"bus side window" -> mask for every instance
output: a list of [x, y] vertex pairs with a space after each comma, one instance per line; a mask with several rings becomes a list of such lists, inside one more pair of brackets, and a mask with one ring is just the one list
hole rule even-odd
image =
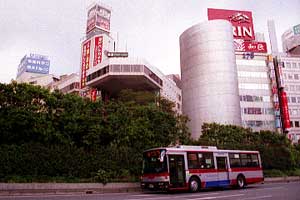
[[260, 166], [259, 165], [258, 155], [256, 154], [251, 154], [251, 166], [256, 167]]
[[241, 167], [241, 165], [240, 154], [236, 153], [229, 153], [230, 167], [232, 168], [236, 168]]
[[190, 153], [186, 154], [188, 155], [188, 168], [191, 169], [195, 169], [200, 168], [198, 158], [197, 153]]
[[200, 168], [203, 169], [209, 169], [214, 168], [214, 166], [213, 153], [207, 152], [203, 153], [199, 153], [198, 156], [200, 163]]
[[242, 167], [251, 167], [251, 154], [247, 154], [244, 153], [240, 154]]

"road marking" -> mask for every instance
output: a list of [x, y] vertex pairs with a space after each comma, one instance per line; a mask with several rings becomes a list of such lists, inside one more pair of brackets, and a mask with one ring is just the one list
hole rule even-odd
[[268, 198], [272, 198], [272, 195], [266, 195], [266, 196], [252, 197], [240, 199], [243, 200], [252, 200], [261, 199]]
[[279, 187], [268, 187], [264, 188], [254, 189], [252, 190], [268, 190], [279, 189], [286, 188], [281, 186]]
[[244, 194], [236, 194], [234, 195], [228, 195], [220, 196], [208, 197], [196, 198], [192, 200], [208, 200], [213, 199], [226, 198], [233, 197], [244, 196]]
[[[182, 198], [197, 197], [213, 195], [217, 195], [220, 193], [198, 193], [196, 194], [189, 194], [191, 195], [181, 194], [183, 195], [179, 194], [178, 196], [175, 196], [168, 194], [165, 195], [167, 196], [157, 197], [158, 194], [148, 194], [142, 195], [144, 194], [136, 195], [132, 195], [132, 197], [136, 197], [138, 198], [132, 198], [127, 200], [140, 200], [140, 198], [137, 197], [146, 197], [147, 198], [142, 198], [142, 200], [150, 200], [161, 199], [168, 198], [166, 199], [175, 198]], [[159, 195], [161, 195], [160, 193]]]

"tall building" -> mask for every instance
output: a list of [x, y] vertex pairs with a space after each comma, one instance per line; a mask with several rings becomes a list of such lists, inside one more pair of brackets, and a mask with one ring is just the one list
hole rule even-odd
[[[208, 18], [215, 27], [209, 27], [201, 28], [201, 24], [188, 29], [181, 35], [180, 40], [182, 80], [183, 98], [183, 114], [186, 114], [191, 120], [189, 127], [192, 132], [192, 137], [197, 138], [201, 133], [201, 125], [205, 122], [215, 122], [225, 124], [229, 124], [242, 125], [255, 131], [266, 130], [275, 131], [274, 101], [271, 97], [272, 91], [267, 58], [267, 46], [264, 40], [264, 35], [260, 33], [255, 33], [253, 24], [252, 13], [249, 11], [225, 10], [208, 8]], [[213, 23], [217, 20], [224, 20], [229, 21], [231, 25], [229, 28], [224, 28], [223, 24]], [[223, 38], [225, 34], [233, 36], [233, 40], [229, 42], [228, 38]], [[212, 97], [214, 94], [218, 98], [219, 102], [214, 101]], [[223, 96], [227, 92], [229, 92], [227, 97], [231, 95], [231, 99]], [[227, 55], [222, 52], [227, 48]], [[203, 102], [208, 102], [204, 107]], [[231, 90], [225, 90], [228, 86]], [[240, 111], [237, 115], [236, 111]]]
[[279, 53], [278, 46], [278, 42], [276, 34], [276, 30], [274, 20], [268, 20], [267, 24], [268, 26], [269, 37], [270, 39], [271, 51], [273, 55], [277, 55]]
[[198, 24], [191, 27], [182, 33], [180, 37], [180, 55], [182, 83], [183, 101], [183, 114], [187, 115], [190, 119], [189, 126], [193, 139], [198, 139], [201, 133], [203, 123], [210, 123], [215, 122], [225, 124], [241, 125], [241, 114], [240, 110], [237, 71], [233, 42], [232, 27], [230, 23], [224, 20], [214, 20]]
[[244, 127], [248, 127], [254, 130], [254, 131], [267, 130], [275, 131], [275, 125], [274, 108], [272, 96], [271, 84], [269, 74], [269, 68], [267, 64], [267, 53], [253, 53], [249, 54], [242, 52], [236, 52], [236, 59], [237, 67], [239, 92], [240, 98], [240, 102], [242, 121]]
[[82, 95], [90, 95], [93, 101], [97, 98], [101, 98], [104, 100], [117, 96], [120, 91], [125, 89], [142, 90], [154, 92], [154, 93], [174, 102], [176, 106], [175, 110], [181, 114], [181, 90], [177, 85], [175, 81], [166, 76], [156, 68], [143, 59], [129, 57], [129, 53], [116, 51], [116, 43], [110, 35], [110, 22], [111, 10], [109, 7], [102, 4], [94, 4], [88, 9], [88, 14], [86, 34], [86, 38], [82, 43], [82, 52], [81, 67], [80, 80], [82, 91]]

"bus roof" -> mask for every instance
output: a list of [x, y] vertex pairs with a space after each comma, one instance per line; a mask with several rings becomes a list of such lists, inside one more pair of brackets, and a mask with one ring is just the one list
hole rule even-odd
[[210, 152], [222, 152], [235, 153], [239, 152], [244, 153], [259, 153], [259, 151], [240, 150], [233, 150], [219, 149], [218, 150], [216, 146], [200, 146], [182, 145], [177, 145], [179, 146], [167, 147], [162, 147], [149, 149], [144, 152], [155, 150], [157, 150], [164, 149], [169, 152], [189, 152], [195, 151]]

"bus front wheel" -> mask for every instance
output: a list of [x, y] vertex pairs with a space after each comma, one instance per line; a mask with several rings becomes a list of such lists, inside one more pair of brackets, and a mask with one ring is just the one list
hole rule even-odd
[[198, 179], [194, 177], [192, 177], [189, 182], [189, 188], [190, 192], [198, 192], [200, 189], [200, 183], [199, 179]]

